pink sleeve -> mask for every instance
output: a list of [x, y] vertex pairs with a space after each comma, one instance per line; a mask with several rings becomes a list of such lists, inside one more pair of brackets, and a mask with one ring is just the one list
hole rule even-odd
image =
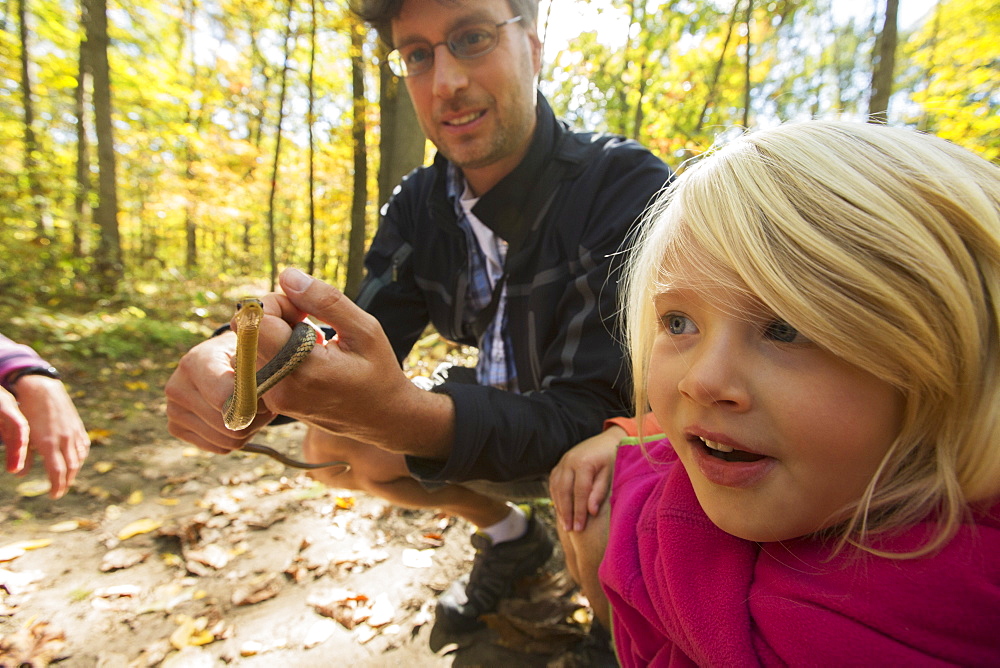
[[9, 390], [6, 380], [11, 372], [31, 366], [48, 366], [47, 362], [42, 359], [33, 349], [26, 345], [17, 344], [0, 333], [0, 385]]

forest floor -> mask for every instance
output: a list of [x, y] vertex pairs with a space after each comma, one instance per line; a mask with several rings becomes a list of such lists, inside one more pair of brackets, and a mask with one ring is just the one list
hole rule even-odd
[[[483, 630], [454, 636], [434, 624], [434, 598], [472, 565], [469, 524], [429, 511], [402, 510], [371, 497], [320, 485], [301, 473], [258, 455], [211, 456], [167, 435], [162, 388], [179, 356], [172, 350], [157, 356], [86, 364], [57, 350], [47, 356], [62, 369], [93, 440], [92, 452], [68, 494], [57, 502], [47, 498], [44, 472], [38, 462], [26, 478], [0, 474], [0, 666], [98, 666], [103, 668], [233, 666], [578, 666], [603, 665], [580, 651], [586, 644], [589, 611], [569, 581], [558, 551], [538, 576], [520, 583]], [[258, 441], [295, 454], [304, 427], [294, 424], [265, 429]], [[541, 503], [536, 510], [551, 523], [551, 508]]]

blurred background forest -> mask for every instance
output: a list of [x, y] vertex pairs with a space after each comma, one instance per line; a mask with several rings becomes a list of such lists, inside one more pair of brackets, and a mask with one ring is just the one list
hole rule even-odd
[[[142, 318], [151, 304], [183, 301], [193, 318], [201, 316], [234, 282], [257, 280], [265, 289], [282, 266], [296, 265], [352, 292], [360, 278], [360, 259], [376, 223], [378, 209], [403, 174], [430, 157], [403, 88], [382, 64], [383, 51], [372, 32], [354, 21], [342, 0], [3, 0], [0, 33], [0, 138], [0, 293], [7, 310], [111, 308], [118, 318]], [[540, 87], [560, 115], [581, 128], [625, 134], [649, 146], [675, 168], [738, 128], [817, 116], [877, 118], [934, 132], [1000, 162], [1000, 0], [542, 0], [538, 26], [546, 45]]]

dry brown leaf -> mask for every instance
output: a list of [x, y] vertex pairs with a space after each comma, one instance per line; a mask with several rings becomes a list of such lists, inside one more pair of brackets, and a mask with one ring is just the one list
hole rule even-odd
[[199, 549], [189, 550], [185, 550], [184, 555], [188, 563], [193, 561], [210, 567], [216, 569], [220, 569], [229, 563], [231, 556], [227, 550], [215, 544], [211, 544]]
[[65, 635], [63, 631], [43, 621], [36, 623], [29, 628], [23, 628], [12, 634], [0, 638], [0, 666], [29, 666], [33, 668], [43, 668], [56, 661], [66, 658], [63, 653], [65, 648]]
[[232, 603], [237, 606], [257, 603], [277, 596], [281, 589], [281, 583], [277, 574], [268, 574], [258, 581], [253, 581], [243, 586], [236, 589], [233, 593], [231, 599]]
[[150, 556], [151, 552], [147, 550], [143, 550], [132, 548], [117, 548], [106, 553], [102, 560], [100, 571], [105, 572], [128, 568], [144, 561]]

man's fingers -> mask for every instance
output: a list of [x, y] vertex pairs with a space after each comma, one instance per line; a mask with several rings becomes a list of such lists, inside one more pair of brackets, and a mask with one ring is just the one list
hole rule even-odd
[[339, 290], [294, 268], [286, 268], [279, 278], [281, 286], [294, 309], [307, 314], [332, 327], [337, 331], [339, 340], [342, 346], [350, 341], [352, 334], [365, 332], [365, 327], [376, 323], [375, 319], [356, 305]]

